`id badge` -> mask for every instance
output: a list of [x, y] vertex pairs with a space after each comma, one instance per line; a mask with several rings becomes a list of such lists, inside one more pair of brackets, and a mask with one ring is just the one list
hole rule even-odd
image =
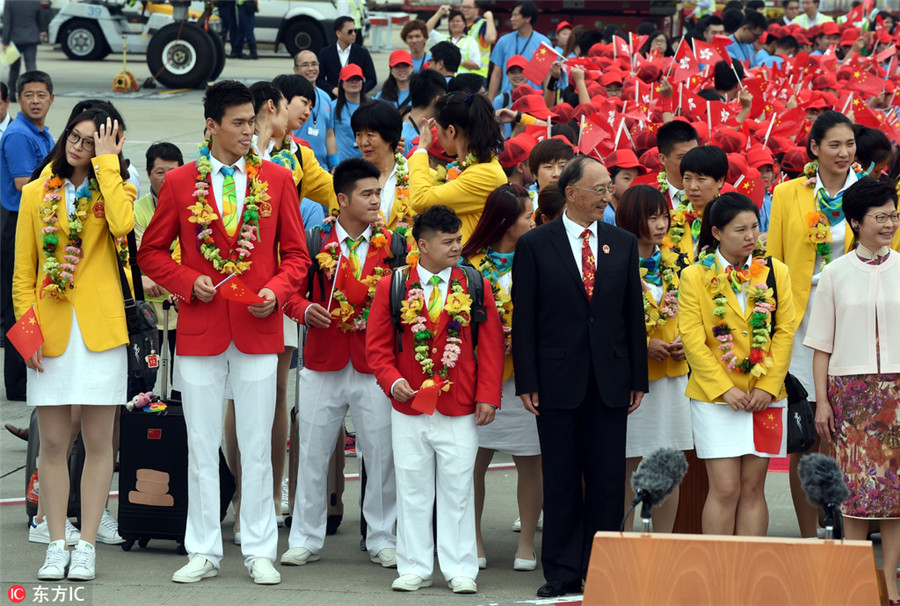
[[320, 133], [319, 129], [317, 127], [313, 126], [308, 129], [308, 134], [313, 137], [318, 137]]

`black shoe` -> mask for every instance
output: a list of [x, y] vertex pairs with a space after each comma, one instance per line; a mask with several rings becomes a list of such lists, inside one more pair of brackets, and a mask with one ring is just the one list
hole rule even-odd
[[249, 59], [254, 60], [258, 60], [259, 58], [256, 48], [251, 48], [250, 51], [249, 55]]
[[359, 547], [360, 545], [360, 551], [364, 552], [367, 551], [366, 539], [364, 537], [360, 539]]
[[332, 515], [327, 517], [326, 528], [326, 535], [330, 536], [336, 534], [337, 531], [342, 521], [342, 515]]
[[244, 56], [241, 51], [234, 51], [234, 49], [228, 57], [234, 59], [242, 59], [245, 57]]
[[558, 581], [548, 581], [537, 590], [537, 597], [557, 597], [562, 596], [568, 593], [580, 593], [582, 589], [581, 581], [566, 582]]

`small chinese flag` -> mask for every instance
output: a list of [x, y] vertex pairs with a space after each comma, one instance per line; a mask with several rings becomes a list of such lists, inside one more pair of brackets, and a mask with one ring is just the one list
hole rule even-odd
[[420, 387], [411, 404], [412, 409], [427, 415], [432, 415], [436, 409], [437, 400], [440, 395], [442, 387], [442, 383], [435, 383], [427, 379]]
[[764, 202], [765, 190], [765, 183], [761, 178], [754, 179], [744, 178], [736, 189], [740, 193], [745, 195], [751, 198], [757, 208], [761, 208]]
[[767, 409], [753, 412], [753, 430], [754, 444], [755, 448], [758, 452], [770, 454], [780, 454], [783, 437], [783, 426], [782, 419], [783, 409], [779, 408], [769, 408]]
[[249, 305], [266, 301], [246, 286], [246, 285], [238, 276], [234, 276], [221, 286], [220, 289], [222, 296], [229, 300], [242, 303], [245, 303]]
[[43, 344], [44, 340], [33, 306], [32, 306], [12, 327], [6, 334], [7, 339], [12, 343], [23, 359], [28, 360], [38, 349]]
[[732, 64], [732, 57], [727, 51], [727, 47], [735, 42], [729, 36], [719, 35], [715, 35], [712, 40], [711, 44], [717, 51], [722, 60], [726, 62], [730, 67]]
[[560, 58], [555, 51], [545, 43], [542, 42], [538, 49], [534, 53], [523, 71], [523, 75], [530, 81], [538, 84], [542, 83], [549, 72], [553, 63]]
[[349, 303], [355, 306], [359, 305], [364, 302], [368, 294], [368, 286], [356, 278], [349, 262], [346, 261], [346, 257], [344, 257], [339, 269], [336, 274], [334, 287], [343, 293]]

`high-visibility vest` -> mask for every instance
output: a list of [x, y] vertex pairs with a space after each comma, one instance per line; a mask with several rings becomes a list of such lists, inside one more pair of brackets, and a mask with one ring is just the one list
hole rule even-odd
[[472, 72], [480, 75], [487, 79], [491, 52], [491, 45], [480, 34], [481, 27], [487, 23], [483, 17], [479, 17], [467, 30], [467, 36], [475, 40], [478, 45], [481, 56], [481, 69]]

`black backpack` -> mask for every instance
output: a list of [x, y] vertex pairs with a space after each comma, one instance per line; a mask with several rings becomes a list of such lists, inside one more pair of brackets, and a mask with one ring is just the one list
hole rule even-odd
[[[471, 265], [460, 265], [467, 279], [467, 292], [472, 299], [471, 324], [472, 343], [473, 349], [477, 347], [478, 335], [478, 324], [487, 319], [487, 313], [484, 304], [484, 286], [482, 274]], [[409, 267], [400, 267], [393, 270], [390, 287], [390, 308], [392, 320], [396, 334], [396, 349], [402, 352], [402, 338], [401, 305], [406, 296], [406, 281], [408, 277]]]
[[[326, 300], [326, 294], [324, 272], [323, 273], [315, 256], [321, 252], [323, 237], [323, 231], [321, 226], [316, 226], [306, 230], [306, 241], [311, 263], [308, 273], [308, 289], [307, 296], [311, 298], [313, 291], [313, 280], [318, 278], [322, 302]], [[392, 238], [390, 248], [392, 256], [389, 266], [392, 270], [405, 264], [405, 260], [407, 253], [407, 243], [405, 238], [396, 232], [392, 232]]]

